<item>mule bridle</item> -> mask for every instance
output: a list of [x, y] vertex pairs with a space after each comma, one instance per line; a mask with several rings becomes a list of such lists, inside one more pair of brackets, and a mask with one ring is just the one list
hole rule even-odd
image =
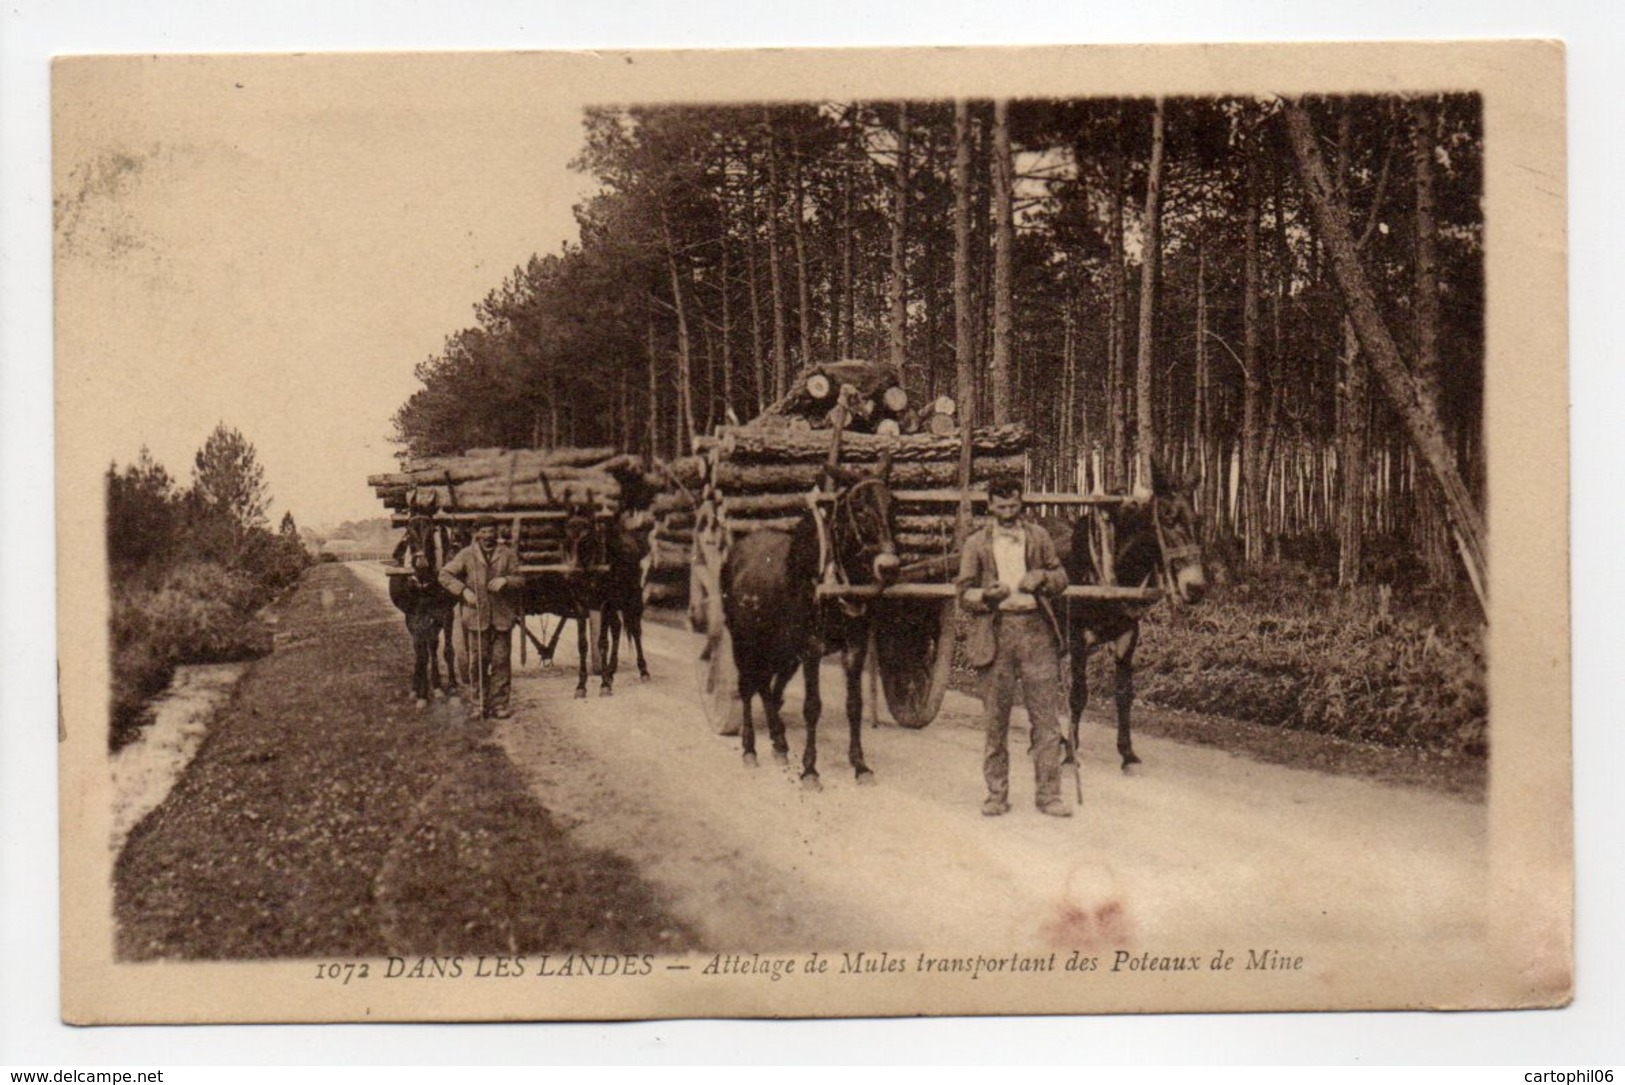
[[[854, 508], [853, 496], [865, 487], [885, 487], [885, 480], [875, 477], [862, 479], [837, 492], [832, 499], [829, 519], [826, 521], [819, 506], [816, 490], [811, 500], [815, 521], [819, 527], [821, 556], [820, 565], [820, 580], [832, 579], [835, 584], [847, 586], [853, 583], [841, 560], [838, 535], [842, 530], [848, 533], [867, 554], [868, 547]], [[860, 601], [838, 596], [839, 603], [849, 616], [855, 617], [863, 613], [865, 604]]]
[[1181, 595], [1176, 589], [1176, 581], [1174, 565], [1176, 561], [1200, 561], [1201, 548], [1195, 541], [1176, 547], [1171, 547], [1167, 541], [1167, 534], [1160, 512], [1160, 502], [1153, 496], [1152, 501], [1152, 525], [1160, 555], [1158, 566], [1165, 595], [1169, 598], [1171, 605], [1177, 605], [1183, 602]]
[[[424, 517], [409, 521], [406, 537], [408, 544], [407, 555], [414, 579], [424, 587], [435, 582], [438, 565], [435, 554], [436, 543], [434, 520]], [[424, 562], [421, 572], [417, 567], [416, 559], [421, 556]]]

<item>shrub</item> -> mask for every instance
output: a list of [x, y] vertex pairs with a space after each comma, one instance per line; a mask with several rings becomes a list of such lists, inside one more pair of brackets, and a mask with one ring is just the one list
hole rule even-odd
[[303, 571], [312, 563], [309, 554], [296, 536], [274, 534], [263, 529], [254, 529], [248, 533], [240, 545], [234, 567], [254, 580], [260, 587], [262, 594], [260, 606], [280, 595], [297, 582]]
[[165, 649], [153, 639], [147, 611], [121, 593], [116, 593], [113, 599], [111, 661], [112, 671], [110, 747], [117, 750], [135, 736], [143, 722], [147, 701], [166, 687], [173, 676], [174, 662]]
[[114, 589], [111, 623], [112, 703], [109, 740], [114, 750], [130, 740], [145, 722], [145, 702], [167, 686], [176, 664], [230, 662], [257, 658], [270, 652], [273, 639], [270, 630], [252, 615], [263, 589], [244, 574], [201, 563], [191, 563], [172, 572], [157, 589], [130, 587]]
[[1197, 608], [1156, 608], [1148, 618], [1140, 647], [1141, 694], [1152, 703], [1365, 741], [1474, 754], [1485, 753], [1487, 710], [1480, 631], [1476, 622], [1449, 618], [1449, 607], [1423, 606], [1409, 596], [1397, 606], [1376, 593], [1347, 594], [1268, 577], [1241, 582]]
[[[1487, 702], [1480, 626], [1471, 607], [1451, 599], [1417, 593], [1394, 597], [1379, 588], [1351, 594], [1316, 586], [1313, 572], [1277, 565], [1254, 577], [1232, 581], [1196, 607], [1155, 606], [1144, 619], [1136, 660], [1136, 699], [1155, 705], [1392, 746], [1482, 756], [1487, 750]], [[1109, 704], [1113, 678], [1109, 653], [1101, 649], [1091, 658], [1088, 674], [1092, 705]], [[956, 659], [956, 686], [974, 692], [976, 683], [961, 657]]]

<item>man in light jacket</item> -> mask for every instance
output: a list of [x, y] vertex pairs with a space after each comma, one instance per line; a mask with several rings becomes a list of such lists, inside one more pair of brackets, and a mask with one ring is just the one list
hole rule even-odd
[[980, 675], [986, 730], [984, 772], [988, 793], [981, 813], [996, 817], [1010, 810], [1008, 733], [1016, 683], [1020, 680], [1031, 725], [1036, 807], [1046, 815], [1069, 818], [1073, 811], [1061, 794], [1060, 777], [1064, 750], [1059, 715], [1059, 657], [1063, 639], [1054, 604], [1068, 583], [1049, 533], [1023, 519], [1021, 483], [1007, 480], [989, 484], [989, 521], [966, 540], [956, 585], [961, 603], [970, 616], [967, 656]]
[[443, 588], [460, 599], [460, 623], [465, 632], [464, 645], [472, 651], [470, 673], [483, 695], [470, 704], [470, 715], [482, 712], [489, 718], [507, 718], [512, 715], [509, 705], [511, 682], [511, 631], [517, 618], [520, 583], [517, 555], [510, 547], [498, 544], [496, 520], [485, 516], [477, 522], [473, 543], [463, 549], [440, 569], [439, 579]]

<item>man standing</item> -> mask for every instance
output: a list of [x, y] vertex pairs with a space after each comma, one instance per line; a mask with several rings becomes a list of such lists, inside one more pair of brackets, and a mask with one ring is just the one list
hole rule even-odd
[[460, 623], [465, 632], [464, 645], [473, 652], [469, 670], [480, 696], [470, 704], [470, 715], [501, 719], [510, 717], [509, 697], [511, 684], [511, 631], [516, 619], [518, 591], [521, 585], [517, 557], [510, 547], [499, 545], [495, 519], [483, 516], [476, 524], [473, 544], [464, 548], [440, 570], [440, 583], [447, 591], [461, 598]]
[[986, 728], [984, 775], [989, 793], [981, 811], [986, 817], [1008, 813], [1008, 732], [1016, 682], [1021, 683], [1031, 725], [1037, 809], [1048, 816], [1071, 817], [1072, 809], [1061, 796], [1060, 776], [1064, 750], [1058, 710], [1059, 651], [1063, 641], [1053, 602], [1068, 584], [1049, 533], [1023, 519], [1021, 483], [1003, 479], [990, 484], [988, 505], [991, 521], [967, 538], [956, 583], [961, 603], [972, 617], [967, 644], [968, 660], [980, 673]]

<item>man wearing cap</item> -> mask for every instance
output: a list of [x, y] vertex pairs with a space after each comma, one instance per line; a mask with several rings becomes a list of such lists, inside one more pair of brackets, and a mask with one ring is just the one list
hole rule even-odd
[[1069, 817], [1073, 811], [1061, 795], [1060, 776], [1064, 751], [1059, 716], [1059, 650], [1064, 642], [1053, 604], [1069, 583], [1048, 532], [1022, 519], [1021, 483], [1002, 479], [989, 484], [989, 522], [966, 539], [956, 585], [962, 604], [971, 617], [967, 646], [968, 661], [980, 674], [986, 732], [984, 775], [988, 791], [981, 813], [996, 817], [1010, 810], [1008, 732], [1016, 682], [1020, 680], [1030, 721], [1036, 805], [1046, 816]]
[[442, 567], [438, 578], [443, 588], [461, 599], [460, 624], [465, 632], [465, 646], [473, 651], [470, 674], [482, 695], [469, 705], [471, 716], [481, 712], [489, 718], [507, 718], [512, 715], [509, 703], [511, 680], [511, 631], [516, 619], [521, 579], [518, 574], [518, 559], [511, 547], [499, 544], [495, 519], [483, 516], [477, 523], [473, 541]]

